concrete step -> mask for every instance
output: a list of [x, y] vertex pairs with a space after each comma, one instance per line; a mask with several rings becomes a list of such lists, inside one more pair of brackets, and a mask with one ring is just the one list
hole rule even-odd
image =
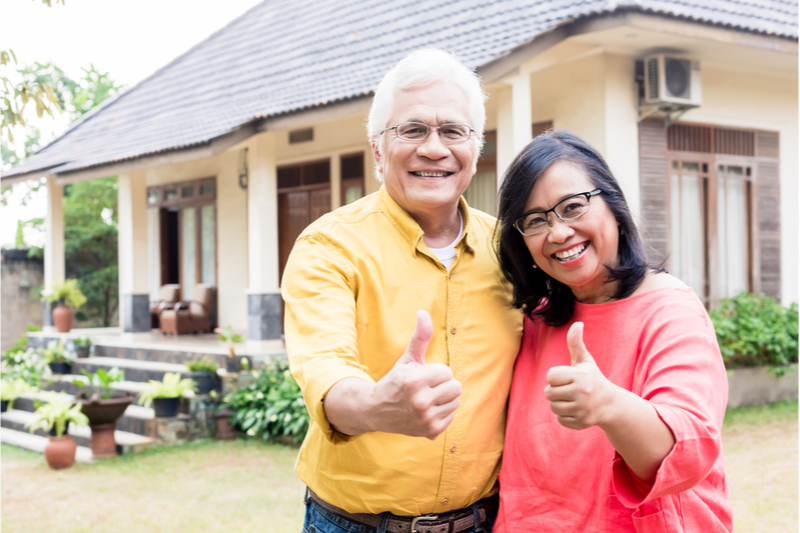
[[112, 357], [95, 357], [77, 359], [73, 364], [73, 374], [81, 374], [81, 369], [91, 373], [100, 368], [107, 370], [114, 367], [118, 367], [125, 372], [126, 380], [136, 382], [146, 382], [150, 380], [161, 381], [167, 372], [183, 374], [189, 371], [185, 365], [158, 361], [154, 361], [129, 359], [123, 359]]
[[[123, 454], [134, 453], [145, 449], [156, 442], [155, 438], [119, 430], [115, 430], [115, 440], [117, 445], [118, 453]], [[33, 418], [33, 413], [26, 411], [12, 409], [0, 415], [0, 424], [4, 428], [10, 429], [21, 432], [30, 432], [24, 425]], [[91, 428], [88, 426], [77, 426], [71, 423], [68, 432], [79, 446], [90, 447]], [[34, 434], [46, 438], [48, 434], [38, 429]]]
[[[0, 442], [31, 450], [39, 453], [43, 453], [45, 447], [49, 441], [47, 437], [37, 435], [4, 427], [0, 427]], [[87, 447], [79, 445], [76, 450], [76, 461], [81, 462], [92, 462], [92, 451]]]

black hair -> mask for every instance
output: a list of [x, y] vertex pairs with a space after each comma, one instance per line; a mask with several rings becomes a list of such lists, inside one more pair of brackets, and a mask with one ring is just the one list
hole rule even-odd
[[531, 255], [522, 236], [514, 226], [514, 222], [523, 216], [530, 194], [539, 178], [557, 161], [568, 161], [578, 165], [586, 172], [594, 187], [601, 190], [601, 196], [613, 213], [620, 230], [616, 268], [608, 268], [608, 281], [619, 281], [613, 298], [622, 299], [631, 295], [641, 284], [649, 270], [661, 270], [649, 264], [638, 232], [621, 188], [601, 155], [592, 147], [574, 134], [564, 131], [547, 131], [537, 137], [518, 154], [505, 174], [499, 193], [497, 224], [495, 230], [498, 258], [502, 270], [513, 286], [513, 306], [522, 309], [529, 318], [540, 317], [549, 325], [557, 327], [565, 324], [571, 319], [575, 308], [575, 297], [569, 287], [551, 277], [540, 268], [534, 269]]

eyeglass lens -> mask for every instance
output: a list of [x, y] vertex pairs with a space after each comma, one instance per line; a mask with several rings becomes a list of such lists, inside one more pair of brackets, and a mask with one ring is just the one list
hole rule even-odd
[[415, 142], [420, 142], [426, 139], [429, 134], [431, 129], [438, 130], [440, 137], [444, 142], [455, 143], [466, 141], [469, 138], [471, 130], [468, 126], [461, 124], [447, 124], [437, 127], [430, 127], [425, 123], [407, 122], [396, 125], [396, 133], [398, 137], [404, 140]]
[[577, 218], [584, 214], [588, 208], [589, 204], [589, 199], [583, 195], [577, 195], [564, 200], [551, 209], [546, 212], [537, 212], [528, 214], [517, 221], [516, 226], [526, 235], [532, 235], [542, 232], [548, 225], [547, 218], [548, 212], [553, 212], [561, 219], [566, 221]]

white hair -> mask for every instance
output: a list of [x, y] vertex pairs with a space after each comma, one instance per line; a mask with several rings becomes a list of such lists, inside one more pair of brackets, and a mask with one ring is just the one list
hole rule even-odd
[[[475, 72], [464, 65], [451, 53], [436, 48], [427, 48], [412, 52], [403, 59], [385, 75], [375, 91], [367, 125], [368, 139], [377, 143], [379, 153], [383, 153], [384, 138], [377, 139], [378, 135], [388, 126], [387, 122], [393, 114], [393, 108], [396, 94], [400, 91], [414, 87], [423, 87], [441, 81], [453, 83], [461, 89], [467, 98], [469, 116], [472, 122], [471, 127], [477, 133], [472, 140], [476, 147], [476, 153], [480, 153], [483, 143], [483, 134], [486, 118], [484, 103], [488, 97], [481, 87], [481, 80]], [[376, 162], [375, 174], [379, 181], [384, 181]]]

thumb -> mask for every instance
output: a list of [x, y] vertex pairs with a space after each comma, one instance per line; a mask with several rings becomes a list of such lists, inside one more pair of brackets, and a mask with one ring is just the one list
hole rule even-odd
[[416, 325], [406, 350], [399, 362], [403, 364], [416, 363], [421, 365], [425, 365], [425, 356], [433, 330], [432, 319], [427, 311], [421, 310], [416, 313]]
[[567, 342], [571, 357], [571, 367], [583, 363], [593, 362], [593, 358], [586, 348], [583, 342], [583, 334], [584, 324], [581, 322], [575, 322], [570, 328], [567, 335]]

